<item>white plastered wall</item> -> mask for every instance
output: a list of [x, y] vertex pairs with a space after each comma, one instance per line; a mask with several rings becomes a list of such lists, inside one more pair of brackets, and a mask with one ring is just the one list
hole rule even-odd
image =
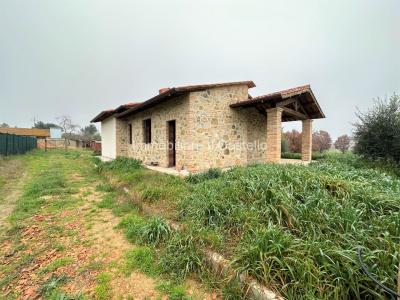
[[103, 157], [112, 158], [112, 159], [116, 158], [116, 121], [115, 117], [110, 117], [101, 122], [102, 149], [102, 155]]

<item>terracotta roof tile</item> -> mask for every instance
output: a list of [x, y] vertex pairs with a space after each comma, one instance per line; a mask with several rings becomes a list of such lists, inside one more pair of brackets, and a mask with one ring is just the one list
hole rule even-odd
[[311, 89], [310, 85], [305, 85], [280, 91], [253, 97], [250, 99], [245, 99], [236, 103], [230, 105], [231, 108], [248, 107], [264, 104], [264, 105], [269, 103], [272, 105], [277, 103], [285, 99], [293, 97], [297, 97], [301, 98], [301, 95], [305, 95], [307, 98], [302, 100], [305, 107], [310, 110], [310, 117], [314, 119], [315, 118], [324, 118], [325, 116], [320, 107]]
[[181, 87], [164, 88], [160, 90], [159, 94], [153, 97], [148, 100], [143, 102], [138, 105], [127, 110], [117, 115], [117, 117], [123, 117], [128, 115], [134, 113], [147, 109], [174, 97], [180, 95], [187, 93], [196, 91], [200, 91], [212, 88], [223, 87], [237, 85], [246, 85], [250, 88], [255, 87], [254, 81], [237, 81], [235, 82], [231, 82], [208, 84], [195, 85], [179, 86]]

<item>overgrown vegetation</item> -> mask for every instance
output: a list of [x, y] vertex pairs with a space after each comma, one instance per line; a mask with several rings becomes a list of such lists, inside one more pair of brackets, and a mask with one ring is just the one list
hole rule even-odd
[[306, 298], [331, 299], [356, 298], [384, 298], [385, 293], [361, 272], [355, 249], [359, 245], [366, 249], [367, 261], [377, 278], [394, 289], [397, 267], [399, 262], [398, 245], [400, 241], [400, 183], [398, 179], [370, 168], [368, 163], [362, 164], [363, 160], [353, 155], [348, 155], [343, 161], [332, 156], [323, 162], [313, 164], [308, 167], [292, 165], [257, 165], [244, 168], [236, 168], [223, 174], [220, 178], [198, 184], [190, 195], [186, 196], [180, 204], [180, 214], [183, 221], [189, 223], [195, 233], [205, 228], [224, 236], [224, 240], [232, 241], [223, 245], [223, 251], [232, 255], [237, 269], [256, 277], [262, 282], [277, 284], [284, 295], [290, 299], [296, 299], [301, 295]]
[[[169, 177], [165, 177], [183, 190], [178, 196], [177, 219], [183, 224], [183, 233], [163, 233], [158, 263], [162, 270], [177, 278], [183, 278], [194, 272], [202, 272], [203, 268], [201, 248], [210, 247], [222, 252], [233, 260], [235, 269], [255, 277], [268, 285], [272, 283], [289, 299], [351, 299], [355, 298], [372, 299], [389, 297], [372, 280], [362, 273], [355, 249], [359, 245], [365, 250], [367, 263], [375, 276], [394, 290], [399, 258], [398, 245], [400, 241], [400, 184], [396, 169], [388, 164], [364, 159], [355, 154], [327, 153], [319, 154], [319, 161], [307, 167], [299, 165], [257, 165], [246, 167], [237, 167], [225, 172], [213, 170], [186, 178], [187, 186]], [[127, 217], [121, 224], [130, 240], [141, 240], [144, 245], [155, 245], [159, 239], [144, 239], [145, 227], [157, 232], [158, 227], [156, 220], [148, 221], [136, 215]], [[141, 188], [151, 189], [151, 185], [145, 182], [153, 177], [159, 178], [160, 174], [135, 171], [133, 177], [142, 182]], [[223, 289], [228, 295], [232, 292], [235, 299], [241, 291], [230, 284]], [[177, 201], [167, 197], [172, 204]], [[121, 179], [118, 171], [112, 171]], [[138, 186], [135, 182], [133, 189]]]
[[360, 112], [357, 114], [358, 120], [355, 125], [354, 138], [356, 143], [355, 148], [355, 152], [374, 159], [380, 158], [381, 159], [392, 160], [398, 164], [400, 163], [400, 96], [394, 93], [390, 98], [385, 100], [377, 99], [374, 106], [368, 111], [364, 113]]
[[[301, 153], [291, 152], [284, 152], [281, 154], [281, 158], [290, 159], [301, 159]], [[312, 155], [312, 160], [319, 160], [323, 159], [327, 157], [327, 153], [330, 153], [328, 152], [313, 152]]]
[[222, 171], [219, 169], [212, 168], [208, 170], [208, 171], [200, 173], [192, 174], [189, 175], [186, 179], [187, 182], [195, 184], [208, 180], [213, 179], [219, 178], [222, 174]]

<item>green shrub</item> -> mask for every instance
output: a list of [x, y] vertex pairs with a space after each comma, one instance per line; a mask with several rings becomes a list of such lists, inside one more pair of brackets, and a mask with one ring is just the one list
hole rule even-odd
[[355, 152], [368, 157], [376, 159], [378, 158], [390, 160], [400, 163], [400, 95], [393, 94], [389, 99], [381, 100], [377, 99], [374, 106], [368, 111], [364, 113], [360, 112], [357, 115], [358, 121], [355, 125], [354, 135], [355, 145]]
[[164, 219], [158, 217], [154, 217], [156, 218], [153, 218], [145, 224], [144, 225], [141, 230], [141, 236], [143, 241], [147, 243], [151, 243], [158, 244], [167, 240], [171, 234], [171, 229]]
[[289, 152], [289, 148], [288, 143], [285, 139], [281, 139], [281, 152], [284, 153]]
[[171, 228], [163, 218], [155, 217], [147, 220], [135, 214], [125, 217], [117, 227], [125, 229], [125, 234], [129, 241], [133, 243], [158, 244], [163, 242], [167, 240], [170, 236], [172, 232]]
[[105, 171], [114, 170], [124, 172], [128, 172], [134, 170], [136, 170], [142, 168], [141, 161], [136, 159], [125, 157], [118, 157], [115, 159], [110, 161], [104, 162], [98, 162], [98, 160], [96, 164], [97, 166], [99, 171]]
[[220, 169], [212, 168], [207, 171], [202, 173], [192, 174], [190, 174], [187, 178], [186, 176], [186, 181], [193, 184], [196, 184], [207, 180], [219, 178], [222, 174], [222, 172]]
[[196, 239], [192, 235], [183, 233], [176, 233], [167, 241], [166, 246], [162, 253], [160, 261], [160, 265], [164, 272], [168, 273], [172, 276], [179, 278], [184, 278], [191, 273], [199, 271], [202, 267], [202, 255], [201, 251], [199, 247], [196, 243]]
[[152, 201], [157, 201], [161, 200], [164, 193], [164, 189], [159, 187], [150, 186], [145, 188], [144, 189], [141, 193], [143, 200]]
[[135, 214], [126, 217], [120, 222], [118, 226], [119, 228], [123, 228], [125, 232], [125, 234], [128, 240], [133, 243], [137, 243], [141, 241], [142, 234], [144, 225], [146, 224], [146, 221], [141, 217]]
[[[301, 159], [301, 153], [288, 152], [284, 152], [281, 154], [281, 158], [288, 159]], [[327, 152], [313, 152], [312, 155], [312, 160], [319, 160], [323, 159], [327, 157]]]

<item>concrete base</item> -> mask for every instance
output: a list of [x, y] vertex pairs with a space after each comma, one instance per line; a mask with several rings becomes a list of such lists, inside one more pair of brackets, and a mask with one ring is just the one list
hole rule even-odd
[[297, 159], [280, 159], [280, 164], [296, 164], [307, 165], [311, 162], [309, 161], [305, 161]]
[[115, 159], [103, 156], [94, 156], [98, 158], [103, 162], [106, 162], [114, 160]]
[[159, 172], [171, 175], [176, 176], [184, 177], [189, 175], [189, 172], [185, 170], [179, 171], [178, 171], [174, 168], [167, 168], [158, 166], [142, 165], [148, 169]]

